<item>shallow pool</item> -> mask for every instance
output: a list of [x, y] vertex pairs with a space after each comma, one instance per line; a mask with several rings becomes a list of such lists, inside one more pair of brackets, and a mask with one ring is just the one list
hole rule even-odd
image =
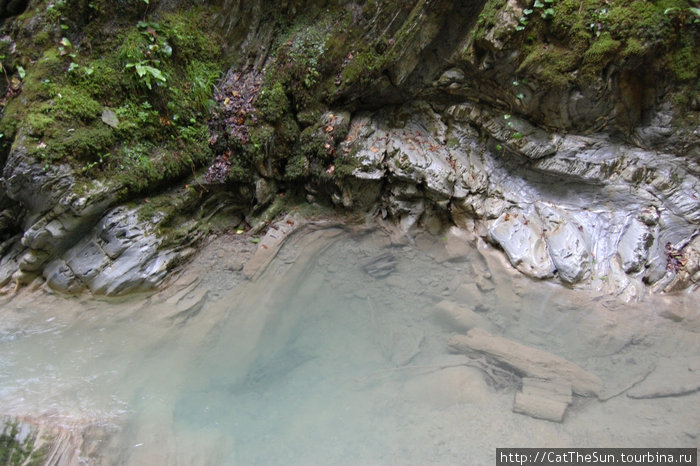
[[[485, 245], [450, 247], [444, 237], [424, 234], [397, 244], [382, 230], [362, 231], [328, 228], [301, 232], [289, 239], [263, 273], [253, 280], [244, 280], [233, 251], [214, 243], [188, 268], [186, 274], [165, 292], [120, 302], [65, 298], [37, 293], [6, 300], [0, 332], [0, 415], [23, 416], [76, 429], [86, 425], [104, 426], [92, 448], [77, 455], [86, 462], [101, 464], [318, 465], [403, 464], [493, 465], [496, 447], [649, 446], [697, 447], [700, 442], [700, 394], [692, 389], [674, 396], [631, 398], [628, 390], [650, 383], [656, 370], [700, 357], [699, 312], [693, 296], [645, 297], [631, 304], [587, 291], [573, 291], [551, 283], [534, 282], [511, 272]], [[562, 424], [513, 413], [513, 397], [520, 387], [520, 375], [489, 364], [489, 360], [452, 352], [446, 343], [452, 334], [467, 331], [441, 311], [440, 302], [468, 308], [491, 333], [570, 360], [604, 380], [602, 399], [575, 396]]]

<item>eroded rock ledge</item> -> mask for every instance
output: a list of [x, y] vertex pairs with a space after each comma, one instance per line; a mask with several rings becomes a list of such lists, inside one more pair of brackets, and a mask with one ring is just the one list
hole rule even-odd
[[[9, 73], [3, 103], [0, 193], [0, 284], [7, 292], [21, 285], [45, 283], [65, 293], [122, 294], [156, 287], [211, 228], [239, 228], [257, 233], [281, 210], [280, 194], [393, 219], [407, 235], [418, 226], [436, 233], [454, 224], [499, 246], [515, 268], [528, 276], [634, 296], [645, 284], [666, 292], [697, 286], [700, 279], [700, 149], [696, 57], [700, 31], [685, 3], [667, 10], [647, 1], [614, 6], [603, 15], [596, 0], [587, 0], [572, 10], [566, 2], [554, 2], [548, 12], [525, 0], [376, 2], [261, 2], [211, 1], [201, 10], [209, 15], [185, 19], [210, 22], [209, 40], [222, 42], [223, 56], [205, 47], [207, 39], [183, 31], [185, 4], [179, 1], [128, 2], [119, 21], [114, 21], [110, 2], [93, 2], [90, 7], [68, 0], [56, 6], [30, 1], [25, 12], [8, 10], [1, 45], [7, 51], [3, 66]], [[131, 75], [135, 65], [99, 49], [100, 27], [132, 39], [134, 53], [143, 52], [144, 74]], [[214, 92], [206, 86], [197, 92], [175, 78], [198, 53], [209, 58], [200, 63], [203, 83], [212, 77], [212, 59], [218, 58], [222, 77]], [[123, 88], [112, 95], [103, 82], [92, 81], [102, 66], [115, 67], [138, 81], [109, 82]], [[623, 19], [638, 13], [640, 7], [651, 23], [638, 28], [626, 27]], [[142, 98], [138, 125], [130, 92]], [[61, 88], [47, 88], [53, 79], [72, 100], [63, 104]], [[183, 125], [174, 109], [193, 116]], [[149, 137], [147, 154], [133, 153]], [[593, 30], [586, 21], [597, 14]], [[160, 76], [172, 86], [165, 91]]]

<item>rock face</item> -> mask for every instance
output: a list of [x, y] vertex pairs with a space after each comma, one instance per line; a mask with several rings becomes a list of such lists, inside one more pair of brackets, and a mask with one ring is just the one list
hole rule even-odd
[[160, 239], [155, 235], [153, 223], [139, 222], [137, 210], [119, 207], [110, 211], [97, 223], [92, 232], [44, 268], [44, 275], [49, 286], [61, 292], [76, 293], [85, 288], [98, 295], [116, 295], [152, 289], [164, 278], [166, 273], [178, 255], [173, 251], [159, 251]]
[[[211, 21], [212, 31], [227, 45], [224, 63], [233, 64], [216, 90], [212, 113], [190, 118], [211, 121], [209, 175], [197, 179], [249, 202], [239, 210], [245, 215], [273, 202], [278, 192], [302, 193], [307, 199], [327, 201], [345, 209], [372, 212], [394, 219], [405, 233], [420, 226], [437, 233], [453, 224], [500, 247], [517, 270], [536, 279], [556, 279], [569, 286], [586, 287], [633, 296], [644, 282], [663, 292], [697, 286], [699, 279], [696, 241], [700, 215], [698, 113], [693, 62], [679, 59], [700, 42], [700, 29], [679, 12], [646, 2], [644, 16], [651, 24], [633, 29], [619, 22], [633, 13], [628, 4], [616, 4], [605, 22], [595, 18], [597, 7], [586, 0], [575, 9], [565, 2], [553, 3], [548, 11], [516, 1], [432, 2], [275, 2], [223, 0], [216, 5], [222, 13]], [[134, 214], [118, 209], [122, 187], [112, 179], [85, 180], [78, 169], [85, 160], [44, 161], [37, 149], [45, 146], [41, 132], [75, 131], [75, 127], [53, 127], [42, 109], [31, 122], [3, 123], [12, 133], [0, 141], [3, 170], [0, 193], [0, 284], [25, 284], [42, 275], [57, 289], [112, 294], [154, 285], [185, 247], [163, 251], [164, 243], [155, 238], [156, 224], [133, 226]], [[28, 105], [48, 98], [30, 87], [33, 61], [21, 55], [22, 27], [32, 36], [41, 20], [17, 19], [0, 43], [5, 52], [4, 68], [16, 74], [6, 88], [7, 100]], [[98, 108], [85, 114], [82, 101], [71, 111], [117, 133], [128, 116], [106, 97], [92, 95]], [[149, 80], [144, 96], [152, 98], [164, 129], [174, 124]], [[112, 21], [82, 7], [69, 12], [77, 26], [87, 21]], [[145, 9], [152, 17], [187, 6], [185, 2], [172, 0]], [[0, 2], [0, 17], [24, 10], [27, 1]], [[168, 146], [171, 162], [157, 165], [165, 170], [183, 161], [179, 147]], [[28, 2], [39, 19], [51, 17], [42, 5]], [[130, 8], [134, 31], [140, 30], [141, 10]], [[205, 207], [210, 198], [209, 187], [201, 186], [199, 204]], [[154, 179], [178, 184], [183, 176], [182, 165], [178, 175]], [[150, 180], [137, 196], [164, 186]], [[75, 43], [76, 53], [86, 60], [89, 50]], [[81, 157], [103, 161], [101, 154], [82, 152]], [[110, 239], [110, 229], [127, 234], [120, 239]], [[336, 18], [347, 14], [348, 23], [341, 27]], [[127, 147], [144, 141], [123, 141]], [[570, 30], [585, 31], [573, 38]], [[123, 272], [133, 278], [116, 279]]]

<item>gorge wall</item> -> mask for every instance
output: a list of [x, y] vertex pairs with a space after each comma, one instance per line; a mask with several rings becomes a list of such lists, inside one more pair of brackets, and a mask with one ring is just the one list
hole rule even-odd
[[3, 88], [0, 159], [3, 169], [0, 181], [0, 286], [43, 285], [68, 293], [121, 294], [155, 287], [195, 250], [197, 241], [219, 226], [259, 232], [270, 218], [298, 202], [331, 204], [343, 211], [364, 212], [392, 220], [408, 235], [416, 227], [439, 234], [453, 224], [500, 247], [514, 267], [532, 277], [634, 296], [647, 284], [662, 292], [697, 286], [700, 276], [700, 139], [699, 30], [698, 6], [685, 0], [607, 2], [603, 0], [347, 1], [211, 1], [195, 6], [185, 0], [55, 1], [3, 2]]

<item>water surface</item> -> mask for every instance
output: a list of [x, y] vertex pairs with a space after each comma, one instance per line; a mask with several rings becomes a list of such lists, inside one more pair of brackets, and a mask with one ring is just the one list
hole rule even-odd
[[[674, 397], [632, 399], [623, 391], [671, 360], [700, 356], [698, 309], [693, 296], [645, 297], [630, 305], [612, 297], [529, 280], [514, 273], [488, 252], [465, 244], [447, 251], [444, 237], [424, 234], [405, 244], [393, 244], [383, 232], [357, 233], [332, 228], [295, 235], [260, 277], [244, 280], [233, 249], [223, 239], [206, 249], [177, 283], [162, 293], [121, 302], [63, 298], [39, 293], [6, 301], [0, 326], [0, 415], [26, 416], [77, 427], [88, 424], [106, 426], [99, 446], [83, 459], [100, 464], [324, 465], [379, 464], [493, 464], [496, 447], [523, 446], [650, 446], [697, 447], [700, 442], [700, 396], [697, 392]], [[519, 377], [501, 372], [488, 372], [482, 362], [449, 351], [447, 341], [458, 329], [436, 311], [436, 304], [445, 299], [478, 312], [491, 332], [571, 360], [604, 380], [606, 401], [577, 397], [560, 425], [511, 412]], [[379, 257], [384, 270], [377, 273], [370, 264]]]

